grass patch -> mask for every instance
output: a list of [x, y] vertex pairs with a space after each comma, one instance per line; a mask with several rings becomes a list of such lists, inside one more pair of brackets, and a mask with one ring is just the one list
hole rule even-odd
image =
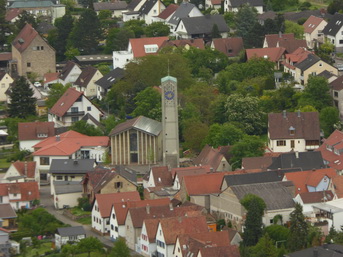
[[[7, 162], [7, 160], [5, 159], [0, 159], [0, 169], [7, 169], [10, 167], [11, 163], [12, 162]], [[1, 173], [1, 170], [0, 171]]]
[[[31, 247], [28, 248], [28, 251], [26, 255], [27, 257], [31, 257], [43, 255], [45, 253], [52, 250], [51, 249], [52, 243], [51, 242], [45, 243], [41, 244], [39, 248], [35, 248]], [[22, 256], [21, 254], [20, 256]]]
[[84, 211], [78, 207], [73, 207], [75, 208], [70, 209], [70, 211], [74, 216], [78, 217], [80, 217], [76, 219], [76, 221], [84, 225], [88, 225], [91, 224], [91, 211]]
[[73, 215], [78, 216], [87, 215], [91, 215], [91, 211], [84, 211], [78, 207], [75, 207], [70, 210]]
[[78, 222], [84, 225], [91, 225], [92, 223], [91, 217], [83, 217], [85, 218], [80, 218], [76, 220]]

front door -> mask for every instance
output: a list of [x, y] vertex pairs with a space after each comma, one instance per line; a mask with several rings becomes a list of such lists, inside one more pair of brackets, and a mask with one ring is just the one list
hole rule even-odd
[[291, 147], [292, 149], [295, 148], [295, 141], [293, 140], [291, 140]]

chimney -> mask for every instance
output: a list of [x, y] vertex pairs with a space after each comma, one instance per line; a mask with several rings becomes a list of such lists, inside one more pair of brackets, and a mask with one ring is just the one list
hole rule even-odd
[[146, 206], [146, 210], [147, 214], [150, 214], [150, 207], [148, 203]]
[[173, 208], [173, 207], [172, 203], [169, 203], [170, 212], [171, 211], [175, 210]]
[[298, 160], [299, 157], [299, 152], [297, 151], [295, 151], [295, 155]]
[[24, 166], [24, 174], [27, 178], [27, 161], [25, 161]]
[[316, 248], [314, 248], [313, 251], [313, 257], [318, 257], [319, 255], [318, 249]]
[[286, 118], [287, 116], [286, 110], [283, 110], [283, 118]]
[[297, 117], [300, 118], [301, 117], [301, 113], [299, 109], [297, 112]]
[[60, 141], [60, 135], [56, 135], [56, 141]]

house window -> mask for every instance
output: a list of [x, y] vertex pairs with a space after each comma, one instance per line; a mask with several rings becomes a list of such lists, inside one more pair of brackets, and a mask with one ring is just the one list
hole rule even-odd
[[122, 182], [115, 182], [114, 184], [114, 188], [117, 189], [122, 188], [123, 184]]
[[78, 111], [78, 107], [71, 107], [71, 112], [73, 113], [77, 113]]
[[334, 91], [334, 97], [338, 97], [338, 91]]
[[44, 50], [44, 46], [42, 46], [41, 45], [40, 50]]
[[31, 67], [31, 63], [29, 61], [27, 64], [27, 67]]
[[277, 142], [277, 146], [286, 146], [286, 141], [284, 140], [278, 140]]
[[49, 165], [49, 157], [40, 157], [40, 165]]
[[90, 151], [88, 150], [81, 150], [81, 159], [90, 159]]
[[79, 117], [71, 117], [71, 121], [74, 122], [75, 122], [79, 121]]
[[112, 218], [115, 219], [115, 214], [112, 214]]
[[88, 106], [87, 109], [87, 111], [91, 111], [91, 106]]
[[117, 233], [118, 231], [118, 227], [116, 225], [115, 230]]
[[15, 194], [13, 194], [14, 197], [18, 197], [17, 196], [16, 192]]
[[2, 83], [1, 86], [3, 88], [5, 88], [5, 83]]
[[112, 224], [111, 226], [111, 230], [114, 230], [114, 226]]
[[311, 75], [316, 76], [316, 72], [311, 72]]
[[56, 180], [63, 180], [63, 176], [62, 175], [58, 175], [57, 177], [56, 175]]

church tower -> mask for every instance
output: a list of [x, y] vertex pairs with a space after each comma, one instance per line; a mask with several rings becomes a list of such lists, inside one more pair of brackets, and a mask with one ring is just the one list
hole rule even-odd
[[177, 87], [177, 79], [171, 76], [167, 76], [161, 79], [162, 95], [162, 121], [163, 143], [163, 165], [173, 168], [179, 167], [179, 138], [178, 115]]

